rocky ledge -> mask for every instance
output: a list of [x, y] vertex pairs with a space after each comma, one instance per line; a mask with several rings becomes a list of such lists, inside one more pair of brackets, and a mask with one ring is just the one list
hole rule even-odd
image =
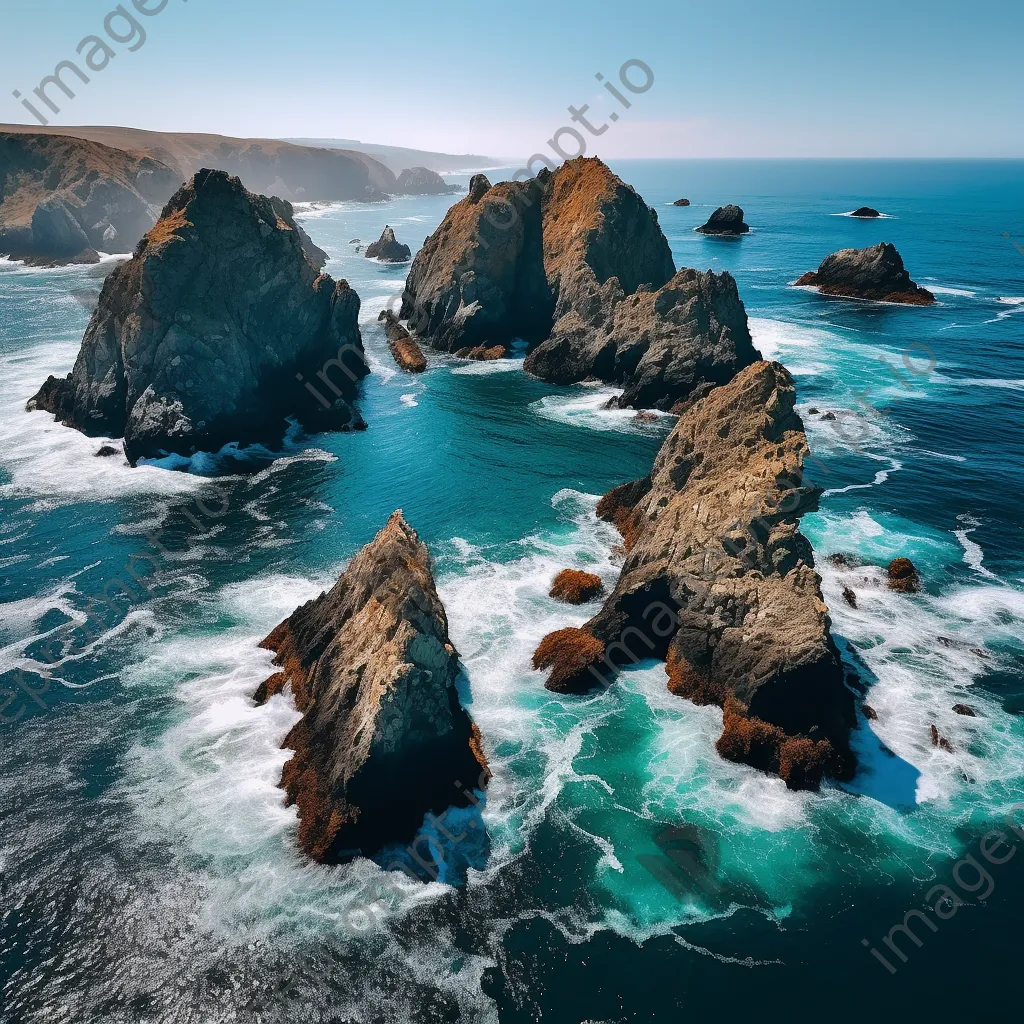
[[126, 455], [133, 465], [142, 457], [218, 450], [228, 442], [278, 442], [292, 416], [312, 431], [364, 426], [349, 404], [359, 380], [368, 373], [358, 326], [359, 298], [344, 280], [337, 283], [310, 264], [287, 204], [250, 193], [224, 172], [203, 170], [170, 199], [160, 219], [139, 244], [132, 259], [116, 268], [106, 279], [73, 370], [67, 378], [50, 377], [27, 407], [52, 412], [59, 421], [89, 434], [124, 438]]
[[384, 262], [397, 263], [408, 262], [411, 258], [411, 251], [409, 247], [398, 242], [392, 229], [388, 224], [377, 241], [368, 245], [365, 252], [366, 258], [375, 258]]
[[880, 243], [869, 248], [840, 250], [826, 257], [816, 272], [807, 272], [794, 283], [799, 286], [814, 286], [824, 295], [916, 305], [928, 305], [935, 302], [934, 295], [912, 281], [896, 248], [891, 243]]
[[437, 348], [451, 352], [507, 346], [517, 337], [535, 346], [525, 360], [526, 371], [551, 382], [569, 384], [593, 377], [625, 387], [622, 403], [670, 408], [704, 382], [722, 383], [756, 357], [732, 277], [675, 270], [670, 249], [653, 210], [598, 159], [578, 158], [526, 181], [491, 184], [483, 174], [472, 178], [469, 195], [454, 206], [414, 259], [403, 296], [402, 316], [416, 333]]
[[382, 310], [377, 320], [384, 323], [389, 348], [396, 362], [402, 370], [411, 373], [421, 373], [427, 369], [427, 362], [419, 346], [407, 330], [390, 310]]
[[744, 221], [744, 211], [736, 205], [728, 205], [716, 209], [705, 224], [695, 229], [700, 233], [712, 235], [739, 235], [749, 232], [749, 227]]
[[261, 645], [274, 651], [279, 671], [260, 687], [254, 699], [260, 704], [289, 685], [301, 718], [283, 742], [295, 754], [284, 767], [280, 784], [299, 813], [298, 843], [309, 856], [321, 862], [340, 862], [356, 854], [373, 855], [387, 843], [411, 841], [430, 812], [440, 815], [450, 806], [468, 807], [474, 790], [482, 789], [490, 778], [479, 732], [460, 703], [455, 684], [460, 660], [449, 639], [446, 615], [435, 588], [428, 551], [398, 511], [374, 540], [358, 553], [332, 589], [302, 606], [273, 630]]
[[662, 447], [650, 476], [612, 491], [601, 501], [597, 512], [617, 525], [624, 537], [627, 554], [619, 582], [600, 612], [580, 629], [563, 629], [545, 638], [535, 657], [535, 667], [552, 669], [547, 685], [559, 691], [577, 691], [612, 681], [616, 665], [654, 657], [666, 660], [669, 690], [683, 698], [724, 708], [723, 731], [717, 747], [722, 756], [781, 776], [791, 788], [815, 788], [824, 776], [850, 777], [854, 766], [848, 734], [855, 721], [853, 696], [847, 688], [808, 541], [798, 531], [799, 516], [815, 507], [818, 492], [802, 482], [802, 466], [807, 447], [790, 374], [778, 363], [758, 362], [739, 373], [734, 380], [691, 402]]
[[423, 166], [416, 166], [402, 171], [398, 177], [394, 190], [397, 194], [412, 195], [440, 195], [453, 194], [461, 191], [457, 185], [449, 185], [439, 173]]

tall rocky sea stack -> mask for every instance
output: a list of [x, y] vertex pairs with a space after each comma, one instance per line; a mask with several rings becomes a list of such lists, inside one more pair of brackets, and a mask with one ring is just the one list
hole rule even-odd
[[261, 686], [255, 697], [260, 704], [289, 684], [302, 717], [283, 744], [296, 752], [284, 768], [281, 783], [300, 815], [299, 843], [317, 861], [338, 862], [356, 854], [373, 855], [388, 843], [412, 841], [428, 813], [441, 814], [450, 806], [465, 807], [490, 778], [479, 732], [459, 702], [455, 682], [459, 669], [458, 655], [449, 639], [445, 612], [435, 588], [428, 551], [398, 511], [375, 539], [357, 554], [332, 590], [300, 607], [264, 640], [281, 670]]
[[621, 404], [669, 409], [704, 382], [723, 383], [757, 358], [734, 280], [730, 275], [675, 271], [670, 249], [653, 210], [598, 159], [578, 158], [530, 180], [492, 185], [482, 174], [472, 178], [469, 195], [454, 206], [415, 258], [406, 285], [401, 314], [416, 332], [442, 351], [506, 345], [516, 336], [536, 345], [524, 364], [530, 373], [556, 383], [574, 383], [591, 376], [625, 387]]
[[619, 582], [601, 611], [581, 629], [566, 629], [550, 635], [538, 650], [537, 667], [552, 667], [548, 686], [572, 692], [603, 680], [620, 663], [651, 657], [666, 659], [670, 691], [701, 704], [714, 703], [724, 708], [724, 730], [717, 747], [722, 756], [780, 775], [791, 788], [814, 788], [824, 775], [850, 777], [854, 765], [848, 735], [855, 719], [852, 695], [845, 684], [809, 542], [798, 531], [799, 516], [816, 506], [817, 490], [803, 483], [803, 460], [807, 447], [791, 376], [779, 363], [757, 362], [739, 373], [734, 380], [691, 402], [664, 443], [649, 477], [613, 490], [599, 503], [598, 514], [616, 523], [624, 537], [627, 554]]
[[292, 415], [311, 430], [346, 429], [363, 424], [349, 403], [367, 370], [358, 324], [359, 298], [347, 283], [319, 273], [304, 253], [303, 239], [285, 202], [252, 194], [225, 172], [202, 170], [170, 199], [158, 222], [140, 242], [132, 258], [107, 277], [72, 373], [66, 378], [49, 377], [28, 407], [49, 410], [62, 422], [91, 435], [123, 436], [129, 461], [170, 452], [188, 456], [197, 451], [215, 451], [228, 442], [278, 441]]

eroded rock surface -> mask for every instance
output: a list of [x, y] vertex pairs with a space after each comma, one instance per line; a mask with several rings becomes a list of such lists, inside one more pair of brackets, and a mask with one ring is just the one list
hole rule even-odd
[[935, 302], [934, 295], [911, 280], [899, 253], [892, 244], [883, 242], [869, 248], [841, 250], [827, 256], [816, 272], [808, 272], [796, 281], [797, 286], [814, 286], [824, 295], [856, 298], [914, 305], [928, 305]]
[[526, 371], [554, 383], [574, 383], [591, 376], [626, 387], [622, 404], [669, 408], [703, 382], [721, 383], [756, 357], [732, 277], [683, 270], [676, 274], [668, 244], [653, 210], [598, 159], [579, 158], [529, 180], [492, 184], [481, 174], [472, 179], [468, 197], [455, 205], [415, 258], [403, 297], [402, 313], [416, 333], [436, 347], [453, 352], [508, 345], [517, 337], [537, 346], [525, 359]]
[[427, 369], [427, 362], [419, 346], [408, 331], [391, 311], [386, 309], [379, 314], [378, 321], [383, 322], [390, 350], [397, 364], [405, 371], [411, 373], [421, 373]]
[[374, 540], [358, 553], [332, 589], [304, 605], [272, 631], [262, 645], [274, 651], [280, 671], [261, 686], [255, 698], [260, 703], [289, 685], [302, 716], [283, 744], [296, 752], [283, 769], [281, 784], [300, 813], [299, 842], [308, 855], [319, 861], [337, 862], [357, 853], [372, 855], [388, 842], [412, 840], [428, 812], [440, 815], [450, 806], [467, 806], [473, 793], [490, 779], [479, 733], [460, 703], [455, 683], [459, 670], [458, 655], [449, 639], [446, 615], [435, 588], [428, 551], [398, 511]]
[[695, 230], [701, 233], [711, 235], [739, 235], [749, 232], [749, 227], [744, 221], [744, 211], [738, 206], [732, 204], [716, 209], [705, 224]]
[[[310, 264], [287, 204], [247, 192], [238, 180], [218, 171], [201, 171], [169, 201], [160, 220], [139, 244], [132, 259], [116, 268], [106, 279], [73, 370], [67, 378], [50, 377], [29, 404], [90, 435], [123, 436], [129, 462], [163, 453], [190, 455], [199, 450], [216, 451], [227, 442], [279, 441], [291, 415], [312, 430], [347, 429], [364, 425], [348, 403], [367, 370], [358, 323], [359, 299], [345, 281], [335, 282]], [[314, 380], [318, 396], [304, 387]]]
[[375, 258], [385, 262], [399, 263], [409, 261], [411, 257], [411, 251], [408, 246], [398, 242], [392, 228], [388, 224], [377, 241], [368, 245], [365, 254], [366, 258]]
[[[726, 710], [720, 754], [780, 775], [793, 788], [815, 787], [824, 775], [849, 776], [854, 766], [847, 735], [854, 722], [853, 694], [847, 689], [809, 544], [797, 529], [800, 515], [814, 507], [818, 492], [802, 482], [802, 466], [807, 447], [790, 374], [778, 363], [758, 362], [741, 371], [734, 380], [691, 402], [666, 440], [648, 478], [617, 488], [603, 499], [597, 512], [620, 527], [628, 551], [618, 585], [599, 613], [579, 631], [562, 630], [546, 639], [542, 667], [552, 667], [557, 690], [576, 689], [609, 682], [617, 665], [652, 657], [666, 659], [671, 691], [698, 703], [714, 703]], [[597, 656], [590, 636], [604, 651]]]

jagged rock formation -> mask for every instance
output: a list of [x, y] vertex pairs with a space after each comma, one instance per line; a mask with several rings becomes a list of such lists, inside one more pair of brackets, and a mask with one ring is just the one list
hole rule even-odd
[[453, 194], [460, 191], [458, 186], [448, 184], [440, 174], [425, 167], [419, 166], [403, 170], [398, 177], [394, 190], [397, 194], [412, 195], [440, 195]]
[[807, 272], [795, 282], [799, 286], [814, 286], [824, 295], [917, 305], [928, 305], [935, 302], [934, 295], [912, 281], [895, 246], [889, 243], [880, 243], [869, 248], [840, 250], [826, 257], [816, 272]]
[[555, 383], [574, 383], [591, 376], [626, 386], [623, 404], [649, 404], [668, 409], [703, 381], [722, 382], [756, 357], [732, 277], [675, 270], [668, 245], [653, 210], [598, 159], [578, 158], [526, 181], [492, 184], [481, 174], [471, 179], [469, 196], [455, 205], [415, 258], [403, 296], [402, 314], [415, 332], [438, 348], [453, 352], [508, 344], [517, 337], [538, 345], [525, 361], [527, 371]]
[[847, 734], [854, 723], [854, 700], [844, 681], [809, 543], [798, 531], [798, 518], [816, 504], [817, 490], [802, 483], [802, 464], [807, 447], [790, 374], [778, 363], [758, 362], [740, 372], [734, 380], [690, 402], [660, 451], [650, 477], [610, 491], [598, 507], [599, 514], [615, 523], [623, 534], [627, 555], [618, 584], [601, 611], [580, 630], [561, 630], [547, 638], [537, 656], [554, 670], [548, 685], [563, 690], [608, 682], [617, 664], [653, 657], [666, 659], [671, 691], [698, 703], [715, 703], [724, 708], [724, 731], [717, 747], [722, 755], [780, 775], [793, 788], [815, 787], [824, 773], [847, 778], [854, 767]]
[[274, 629], [261, 645], [276, 652], [275, 663], [282, 669], [263, 684], [254, 698], [261, 703], [288, 685], [303, 716], [283, 743], [296, 753], [285, 766], [280, 783], [300, 812], [299, 843], [309, 856], [324, 862], [338, 862], [356, 853], [372, 855], [388, 842], [412, 840], [428, 812], [441, 815], [449, 806], [468, 806], [468, 796], [490, 779], [479, 732], [459, 702], [455, 682], [459, 669], [458, 656], [448, 637], [447, 619], [433, 582], [428, 551], [398, 511], [374, 540], [357, 554], [331, 591], [305, 604]]
[[412, 252], [408, 246], [397, 242], [393, 229], [388, 224], [377, 241], [368, 245], [365, 254], [365, 258], [376, 258], [384, 262], [400, 263], [409, 261]]
[[717, 208], [704, 225], [696, 229], [700, 233], [712, 235], [738, 235], [749, 232], [749, 227], [744, 221], [744, 211], [735, 204]]
[[725, 384], [738, 370], [760, 358], [749, 332], [746, 312], [731, 274], [682, 269], [658, 291], [641, 290], [626, 297], [615, 280], [604, 285], [599, 302], [582, 303], [558, 320], [551, 337], [527, 357], [526, 369], [552, 383], [571, 384], [593, 376], [625, 387], [617, 406], [669, 410], [703, 384]]
[[504, 346], [499, 345], [490, 347], [480, 346], [472, 348], [461, 349], [454, 354], [458, 357], [476, 361], [490, 361], [505, 358], [507, 354], [507, 350]]
[[300, 241], [302, 250], [309, 262], [318, 270], [322, 270], [329, 259], [329, 254], [315, 244], [305, 230], [294, 219], [294, 211], [291, 203], [276, 197], [269, 197], [275, 212], [289, 227], [296, 232]]
[[383, 310], [378, 317], [378, 321], [384, 324], [390, 350], [396, 362], [404, 371], [412, 373], [421, 373], [427, 369], [427, 362], [419, 346], [395, 315], [389, 310]]
[[902, 593], [916, 593], [920, 588], [920, 577], [918, 571], [913, 563], [909, 558], [899, 557], [890, 562], [887, 569], [887, 582], [889, 589]]
[[879, 211], [870, 207], [864, 206], [854, 211], [850, 214], [852, 217], [869, 219], [874, 218], [879, 218], [881, 215]]
[[227, 442], [279, 441], [290, 415], [312, 430], [357, 428], [363, 423], [347, 402], [367, 370], [358, 325], [359, 299], [344, 280], [336, 283], [309, 263], [287, 204], [247, 192], [238, 180], [218, 171], [201, 171], [170, 200], [156, 226], [142, 239], [132, 258], [108, 275], [72, 373], [65, 379], [50, 377], [29, 404], [90, 435], [123, 436], [129, 462], [166, 452], [216, 451]]
[[98, 252], [129, 252], [144, 232], [154, 225], [161, 206], [181, 183], [174, 170], [143, 154], [126, 152], [78, 139], [42, 134], [0, 133], [0, 253], [41, 265], [99, 262]]

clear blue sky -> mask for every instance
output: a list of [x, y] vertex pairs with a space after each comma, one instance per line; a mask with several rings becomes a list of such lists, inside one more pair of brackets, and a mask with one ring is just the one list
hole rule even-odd
[[[1024, 0], [776, 0], [637, 0], [633, 3], [574, 0], [514, 0], [504, 3], [312, 0], [169, 0], [164, 10], [148, 18], [135, 13], [148, 38], [135, 52], [109, 40], [116, 57], [85, 86], [65, 75], [77, 95], [70, 101], [50, 88], [62, 113], [43, 110], [55, 124], [114, 124], [162, 130], [208, 131], [241, 136], [337, 137], [450, 151], [521, 157], [543, 148], [556, 129], [569, 121], [567, 106], [589, 103], [597, 127], [615, 109], [622, 117], [588, 148], [604, 156], [1024, 156]], [[4, 35], [0, 121], [33, 122], [12, 91], [28, 96], [62, 59], [77, 59], [76, 46], [88, 34], [104, 35], [104, 19], [117, 5], [111, 0], [1, 0]], [[626, 110], [596, 82], [595, 72], [616, 82], [621, 64], [632, 57], [649, 64], [655, 84]], [[123, 19], [113, 22], [115, 32], [130, 38], [132, 29]], [[152, 9], [162, 0], [136, 0]]]

